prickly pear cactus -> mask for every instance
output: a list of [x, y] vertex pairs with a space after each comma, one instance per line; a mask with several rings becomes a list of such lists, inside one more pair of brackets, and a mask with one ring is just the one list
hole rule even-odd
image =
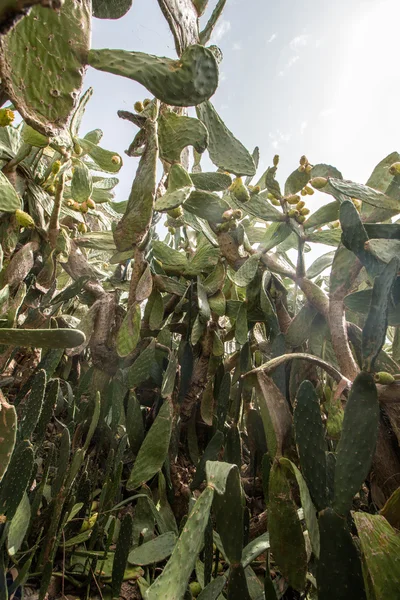
[[49, 10], [41, 6], [34, 7], [28, 16], [21, 20], [0, 43], [0, 70], [2, 82], [10, 98], [27, 123], [45, 135], [58, 134], [67, 125], [79, 98], [91, 34], [91, 3], [87, 0], [78, 1], [72, 0], [65, 0], [60, 11]]
[[124, 16], [130, 9], [134, 0], [92, 0], [93, 12], [93, 16], [102, 19], [118, 19]]
[[1, 437], [0, 446], [0, 481], [2, 480], [6, 472], [15, 446], [17, 423], [17, 417], [15, 408], [7, 402], [0, 391], [0, 439]]

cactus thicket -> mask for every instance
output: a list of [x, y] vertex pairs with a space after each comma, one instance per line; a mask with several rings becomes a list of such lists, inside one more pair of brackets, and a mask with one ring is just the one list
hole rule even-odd
[[[365, 185], [346, 180], [336, 167], [301, 156], [284, 181], [278, 154], [261, 173], [262, 146], [249, 151], [226, 125], [215, 95], [223, 52], [208, 43], [227, 0], [158, 0], [175, 42], [177, 57], [165, 58], [130, 50], [90, 49], [91, 18], [118, 19], [129, 13], [133, 0], [73, 0], [17, 3], [9, 0], [7, 13], [0, 7], [0, 72], [3, 93], [0, 113], [0, 598], [21, 597], [26, 584], [42, 600], [59, 585], [63, 595], [76, 598], [133, 596], [149, 600], [293, 598], [359, 600], [397, 597], [400, 464], [398, 457], [400, 423], [397, 408], [400, 374], [400, 314], [399, 275], [400, 153], [392, 152], [377, 165]], [[86, 67], [91, 65], [111, 82], [112, 74], [136, 80], [147, 91], [117, 115], [137, 128], [124, 160], [117, 150], [102, 147], [103, 130], [81, 131], [85, 110], [90, 110], [91, 88], [81, 95]], [[138, 159], [129, 197], [116, 199], [119, 171], [130, 168], [131, 156]], [[329, 246], [310, 266], [306, 262], [307, 251]], [[206, 153], [215, 168], [203, 168]], [[209, 10], [211, 15], [202, 30], [198, 27]]]

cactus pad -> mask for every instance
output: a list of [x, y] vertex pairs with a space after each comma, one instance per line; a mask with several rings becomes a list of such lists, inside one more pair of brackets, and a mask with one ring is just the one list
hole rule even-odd
[[85, 341], [85, 336], [81, 331], [72, 329], [36, 329], [32, 330], [24, 329], [5, 328], [0, 330], [0, 344], [10, 345], [14, 347], [58, 348], [71, 348], [79, 346]]
[[159, 57], [139, 52], [130, 52], [123, 50], [91, 50], [89, 54], [89, 64], [94, 68], [132, 79], [142, 84], [157, 98], [167, 104], [175, 106], [193, 106], [205, 101], [213, 95], [218, 85], [218, 68], [216, 60], [212, 51], [199, 45], [193, 45], [185, 49], [179, 60]]
[[0, 470], [0, 482], [6, 472], [14, 449], [16, 437], [17, 417], [15, 408], [6, 401], [0, 391]]
[[208, 141], [208, 131], [201, 121], [187, 116], [175, 114], [175, 112], [166, 110], [161, 113], [159, 117], [159, 126], [158, 131], [160, 150], [160, 157], [170, 163], [178, 163], [183, 149], [188, 146], [193, 146], [198, 153], [203, 153], [207, 147]]
[[60, 11], [49, 10], [43, 6], [35, 6], [27, 17], [21, 20], [1, 42], [0, 70], [2, 82], [6, 89], [8, 95], [28, 124], [45, 135], [56, 135], [68, 124], [79, 97], [87, 54], [89, 49], [91, 26], [91, 3], [87, 0], [80, 1], [66, 0]]
[[132, 5], [133, 0], [92, 0], [93, 10], [93, 16], [97, 18], [104, 19], [118, 19], [124, 16], [130, 9]]

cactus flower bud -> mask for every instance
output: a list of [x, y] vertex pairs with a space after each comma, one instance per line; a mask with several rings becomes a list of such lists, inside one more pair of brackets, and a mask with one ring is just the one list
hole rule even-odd
[[147, 98], [143, 100], [143, 105], [145, 109], [151, 102], [151, 99]]
[[308, 164], [308, 160], [306, 156], [304, 155], [302, 155], [299, 162], [301, 166], [306, 166], [304, 165]]
[[55, 175], [59, 173], [61, 166], [61, 161], [57, 160], [53, 163], [52, 168], [52, 173]]
[[0, 109], [0, 127], [5, 127], [9, 125], [14, 121], [15, 117], [15, 115], [13, 111], [9, 109], [3, 108], [4, 109]]
[[248, 190], [244, 184], [241, 177], [236, 177], [231, 185], [229, 189], [232, 194], [237, 201], [242, 202], [247, 202], [250, 198], [250, 194]]
[[396, 162], [391, 165], [389, 169], [389, 173], [393, 175], [399, 175], [400, 173], [400, 162]]
[[300, 212], [301, 215], [305, 216], [309, 214], [310, 214], [310, 209], [305, 207], [301, 209]]
[[386, 372], [377, 372], [379, 373], [375, 373], [374, 378], [376, 383], [379, 383], [385, 385], [389, 385], [393, 383], [394, 383], [395, 379], [390, 373]]
[[19, 209], [18, 208], [15, 212], [15, 217], [18, 224], [22, 227], [30, 228], [34, 228], [35, 226], [34, 220], [32, 218], [29, 214]]
[[93, 209], [97, 208], [96, 207], [96, 205], [92, 198], [90, 198], [86, 201], [88, 208]]
[[280, 155], [275, 155], [273, 159], [273, 164], [276, 168], [278, 166], [280, 157], [278, 156]]
[[144, 104], [140, 101], [138, 101], [134, 103], [134, 110], [139, 113], [143, 112], [144, 108]]
[[300, 200], [300, 196], [296, 195], [291, 195], [286, 197], [285, 198], [285, 199], [288, 203], [293, 205], [298, 203]]
[[328, 179], [324, 177], [316, 177], [312, 179], [311, 178], [310, 183], [313, 187], [314, 188], [319, 190], [324, 188], [328, 182]]

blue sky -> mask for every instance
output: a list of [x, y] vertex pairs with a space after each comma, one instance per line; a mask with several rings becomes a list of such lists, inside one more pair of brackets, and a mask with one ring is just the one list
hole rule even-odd
[[[301, 0], [278, 0], [272, 3], [265, 0], [228, 0], [224, 14], [211, 41], [222, 49], [224, 56], [220, 69], [220, 85], [212, 101], [228, 126], [250, 151], [258, 144], [261, 154], [260, 171], [271, 165], [273, 155], [279, 152], [281, 159], [278, 177], [283, 185], [286, 176], [298, 165], [299, 156], [306, 154], [311, 163], [324, 162], [338, 166], [345, 178], [365, 182], [376, 163], [392, 151], [399, 149], [399, 108], [398, 24], [400, 20], [400, 3], [396, 0]], [[82, 128], [84, 132], [100, 126], [104, 131], [103, 146], [121, 153], [125, 157], [115, 200], [125, 200], [128, 196], [138, 160], [123, 154], [137, 131], [132, 124], [120, 120], [116, 113], [118, 109], [132, 110], [134, 102], [148, 96], [146, 90], [135, 82], [109, 74], [95, 71], [89, 68], [84, 87], [94, 86], [94, 95], [88, 107]], [[156, 0], [134, 0], [133, 7], [127, 15], [118, 21], [94, 20], [93, 48], [120, 48], [174, 57], [175, 51], [173, 40]], [[315, 205], [328, 201], [326, 195], [312, 198]], [[210, 11], [216, 1], [210, 0]]]

